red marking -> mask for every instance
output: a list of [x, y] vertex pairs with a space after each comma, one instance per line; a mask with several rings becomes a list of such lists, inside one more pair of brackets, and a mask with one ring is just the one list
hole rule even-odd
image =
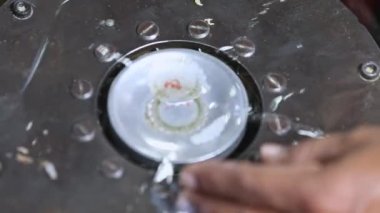
[[181, 90], [182, 88], [181, 82], [180, 81], [175, 79], [176, 80], [173, 80], [165, 82], [164, 87], [167, 89], [172, 89]]

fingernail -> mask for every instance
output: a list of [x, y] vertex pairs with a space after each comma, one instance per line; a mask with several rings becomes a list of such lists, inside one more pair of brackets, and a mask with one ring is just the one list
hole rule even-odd
[[181, 185], [186, 188], [194, 190], [195, 188], [196, 190], [197, 185], [196, 178], [194, 177], [195, 176], [186, 172], [182, 172], [184, 173], [181, 173], [180, 178], [180, 185]]
[[191, 203], [187, 198], [185, 195], [180, 195], [178, 199], [177, 198], [176, 207], [176, 213], [194, 213], [195, 211], [192, 204]]
[[274, 144], [265, 144], [261, 147], [260, 152], [263, 157], [271, 158], [275, 158], [284, 157], [282, 156], [286, 155], [286, 150], [283, 146]]

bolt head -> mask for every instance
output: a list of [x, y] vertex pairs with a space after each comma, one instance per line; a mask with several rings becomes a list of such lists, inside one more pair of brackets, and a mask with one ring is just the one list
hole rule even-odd
[[287, 134], [291, 129], [292, 127], [292, 123], [290, 119], [286, 116], [285, 115], [271, 114], [272, 115], [267, 115], [265, 118], [265, 122], [266, 122], [270, 130], [275, 134], [279, 136], [283, 136]]
[[94, 51], [95, 56], [97, 57], [100, 62], [102, 62], [106, 63], [110, 62], [114, 59], [113, 57], [115, 52], [115, 48], [112, 46], [108, 44], [101, 44], [97, 46]]
[[233, 46], [237, 54], [242, 57], [248, 58], [254, 55], [256, 51], [256, 47], [254, 43], [249, 39], [247, 37], [243, 36], [236, 39], [232, 42], [232, 46]]
[[15, 18], [23, 20], [30, 18], [32, 16], [33, 12], [33, 8], [30, 3], [29, 3], [25, 1], [16, 1], [11, 4], [11, 10]]
[[378, 64], [374, 62], [370, 61], [370, 62], [365, 63], [361, 65], [360, 70], [360, 74], [363, 79], [367, 81], [377, 81], [380, 77], [380, 68]]
[[284, 91], [287, 87], [287, 80], [283, 75], [276, 73], [270, 73], [266, 75], [263, 80], [263, 86], [265, 90], [271, 93], [280, 93]]
[[88, 142], [93, 141], [96, 135], [96, 128], [92, 121], [88, 119], [85, 119], [74, 124], [72, 128], [72, 136], [80, 142]]
[[71, 93], [73, 96], [74, 97], [80, 100], [85, 100], [89, 99], [93, 96], [94, 90], [92, 85], [91, 82], [87, 81], [88, 80], [75, 79], [72, 84], [71, 87]]
[[139, 36], [144, 40], [149, 41], [156, 40], [159, 35], [160, 31], [158, 26], [155, 22], [151, 21], [144, 21], [138, 25], [136, 31]]
[[121, 163], [117, 161], [112, 159], [107, 159], [109, 160], [105, 160], [101, 163], [100, 170], [101, 174], [105, 177], [111, 179], [120, 179], [123, 177], [124, 173], [124, 169], [121, 164]]
[[210, 33], [210, 26], [206, 21], [202, 20], [195, 20], [190, 23], [188, 27], [188, 32], [191, 37], [197, 39], [203, 39], [207, 37]]

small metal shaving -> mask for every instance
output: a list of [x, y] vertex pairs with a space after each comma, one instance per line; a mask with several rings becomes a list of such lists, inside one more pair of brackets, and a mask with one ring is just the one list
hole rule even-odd
[[273, 112], [277, 111], [277, 110], [279, 106], [282, 102], [284, 99], [284, 97], [283, 96], [279, 96], [275, 98], [274, 98], [271, 103], [270, 106], [271, 112]]
[[44, 129], [42, 132], [43, 135], [46, 136], [49, 134], [49, 130], [48, 129]]
[[150, 186], [146, 183], [143, 183], [139, 188], [139, 193], [141, 194], [145, 194], [147, 190], [149, 187]]
[[213, 26], [216, 24], [212, 21], [215, 21], [211, 18], [207, 18], [203, 20], [208, 24], [208, 25]]
[[51, 162], [47, 161], [43, 161], [42, 160], [41, 165], [44, 169], [44, 170], [48, 177], [52, 180], [57, 180], [58, 178], [58, 174], [54, 164]]
[[203, 2], [202, 4], [201, 0], [193, 0], [195, 1], [195, 5], [196, 4], [199, 6], [203, 6]]
[[33, 121], [30, 121], [25, 128], [25, 129], [27, 132], [31, 130], [33, 126]]
[[302, 136], [304, 136], [315, 139], [323, 139], [325, 137], [325, 133], [321, 130], [303, 130], [301, 129], [297, 131], [298, 134]]
[[234, 47], [232, 46], [224, 46], [220, 48], [219, 47], [219, 51], [224, 51], [222, 52], [229, 51], [230, 51], [234, 49]]
[[314, 139], [321, 139], [325, 138], [326, 135], [324, 131], [320, 129], [311, 127], [311, 126], [306, 125], [297, 123], [299, 124], [297, 124], [294, 125], [294, 129], [296, 130], [297, 134], [303, 136], [308, 137]]
[[295, 95], [293, 94], [295, 93], [289, 93], [288, 95], [284, 96], [283, 100], [285, 101]]
[[114, 27], [115, 23], [115, 20], [113, 19], [108, 19], [100, 21], [100, 23], [99, 23], [101, 26]]
[[35, 146], [36, 145], [38, 141], [36, 137], [31, 143], [32, 146]]
[[172, 182], [173, 181], [174, 173], [174, 166], [171, 161], [167, 158], [164, 158], [160, 165], [159, 166], [155, 175], [154, 178], [153, 182], [156, 183], [167, 182], [168, 184]]
[[29, 156], [22, 154], [18, 153], [17, 155], [16, 153], [16, 161], [17, 161], [23, 164], [28, 165], [32, 164], [34, 161], [34, 159]]
[[18, 148], [17, 146], [17, 151], [22, 154], [27, 155], [29, 154], [29, 149], [25, 147], [21, 146], [19, 146]]

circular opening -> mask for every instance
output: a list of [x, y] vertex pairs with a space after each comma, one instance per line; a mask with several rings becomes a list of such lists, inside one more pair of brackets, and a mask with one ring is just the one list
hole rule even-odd
[[169, 154], [173, 162], [177, 164], [185, 164], [198, 162], [214, 158], [237, 156], [253, 141], [261, 122], [248, 119], [249, 114], [261, 114], [261, 100], [257, 85], [248, 72], [243, 66], [215, 48], [192, 42], [175, 41], [151, 44], [125, 55], [133, 61], [127, 67], [120, 63], [115, 65], [108, 73], [103, 82], [99, 98], [99, 117], [105, 133], [111, 142], [121, 154], [143, 165], [154, 166]]

